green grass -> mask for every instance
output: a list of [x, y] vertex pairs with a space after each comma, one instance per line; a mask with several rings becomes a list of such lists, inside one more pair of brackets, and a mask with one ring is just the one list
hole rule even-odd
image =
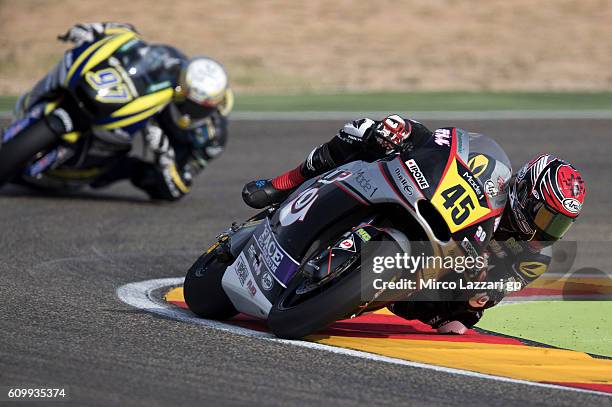
[[[480, 111], [503, 110], [612, 110], [612, 92], [590, 93], [553, 93], [519, 92], [480, 93], [468, 92], [423, 92], [401, 93], [364, 93], [269, 95], [242, 94], [238, 92], [236, 96], [236, 111], [270, 112], [275, 111], [283, 112], [302, 111], [386, 111], [390, 112], [427, 111]], [[12, 110], [15, 96], [0, 97], [0, 111]]]
[[0, 112], [5, 111], [12, 111], [17, 98], [16, 96], [0, 96]]
[[612, 357], [612, 301], [536, 301], [498, 306], [487, 310], [477, 327], [495, 332], [530, 340], [557, 347]]

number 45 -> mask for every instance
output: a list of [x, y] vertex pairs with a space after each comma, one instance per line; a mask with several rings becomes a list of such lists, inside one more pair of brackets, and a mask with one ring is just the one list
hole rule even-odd
[[444, 200], [443, 205], [447, 210], [452, 208], [451, 215], [451, 219], [457, 226], [462, 224], [470, 215], [471, 211], [475, 209], [474, 202], [463, 186], [457, 184], [441, 192], [440, 195]]

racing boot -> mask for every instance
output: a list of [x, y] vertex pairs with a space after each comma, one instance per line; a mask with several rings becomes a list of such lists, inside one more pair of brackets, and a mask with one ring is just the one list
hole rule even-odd
[[273, 204], [279, 203], [285, 200], [305, 179], [301, 172], [301, 165], [273, 179], [269, 180], [264, 179], [250, 182], [245, 185], [242, 192], [242, 196], [245, 203], [251, 207], [258, 209], [264, 208]]

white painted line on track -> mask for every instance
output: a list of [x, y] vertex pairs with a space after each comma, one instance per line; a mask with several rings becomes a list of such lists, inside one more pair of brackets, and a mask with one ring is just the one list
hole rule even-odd
[[[230, 121], [314, 121], [333, 120], [346, 121], [361, 117], [382, 118], [391, 113], [395, 113], [418, 120], [472, 120], [479, 121], [502, 120], [578, 120], [582, 119], [591, 120], [612, 120], [612, 110], [570, 111], [517, 110], [500, 110], [496, 111], [424, 111], [406, 112], [358, 111], [328, 111], [320, 112], [314, 111], [292, 112], [257, 112], [237, 111], [230, 114]], [[0, 119], [12, 119], [12, 113], [4, 110], [0, 115]]]
[[292, 112], [235, 112], [231, 114], [230, 120], [239, 121], [272, 121], [295, 120], [313, 121], [332, 120], [351, 120], [361, 117], [369, 117], [375, 119], [380, 119], [391, 113], [396, 113], [402, 116], [419, 120], [473, 120], [478, 121], [501, 120], [576, 120], [580, 119], [597, 120], [612, 120], [612, 110], [574, 111], [501, 110], [497, 111], [423, 111], [405, 112], [395, 111], [391, 112], [373, 111], [358, 111], [350, 112], [334, 111], [318, 112], [314, 111]]
[[552, 389], [611, 396], [611, 394], [595, 391], [527, 381], [439, 366], [403, 360], [360, 351], [304, 341], [279, 339], [270, 333], [256, 331], [222, 322], [199, 318], [190, 312], [176, 307], [152, 296], [153, 291], [166, 287], [181, 285], [184, 281], [184, 277], [148, 280], [126, 284], [118, 288], [116, 292], [120, 300], [129, 305], [158, 315], [227, 332], [289, 345], [297, 346], [382, 362], [432, 370], [445, 373], [498, 381], [517, 384], [521, 384]]

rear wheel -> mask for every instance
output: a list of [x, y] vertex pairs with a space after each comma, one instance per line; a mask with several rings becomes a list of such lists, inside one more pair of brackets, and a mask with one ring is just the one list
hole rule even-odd
[[227, 319], [239, 314], [222, 288], [222, 278], [229, 263], [220, 261], [215, 255], [214, 251], [210, 253], [201, 255], [189, 270], [184, 282], [184, 299], [190, 310], [200, 317], [204, 318], [220, 320]]
[[24, 168], [30, 159], [40, 152], [56, 146], [59, 142], [58, 138], [52, 131], [44, 119], [32, 124], [8, 141], [0, 146], [0, 185], [10, 180]]

